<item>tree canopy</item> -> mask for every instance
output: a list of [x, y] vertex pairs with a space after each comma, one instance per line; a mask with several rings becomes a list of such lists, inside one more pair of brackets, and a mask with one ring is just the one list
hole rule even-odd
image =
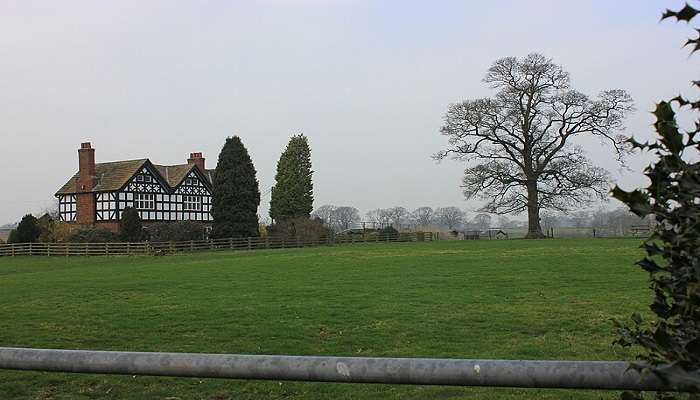
[[238, 136], [228, 137], [219, 155], [217, 166], [213, 180], [212, 216], [214, 220], [211, 233], [212, 237], [220, 238], [229, 237], [259, 237], [258, 217], [257, 212], [260, 201], [259, 184], [256, 175], [256, 170], [247, 150]]
[[481, 211], [500, 214], [528, 212], [528, 237], [543, 237], [538, 212], [542, 209], [568, 210], [571, 206], [586, 206], [595, 195], [602, 198], [607, 195], [608, 173], [588, 159], [576, 138], [585, 135], [599, 137], [610, 146], [621, 162], [628, 149], [624, 144], [627, 137], [620, 134], [625, 117], [633, 108], [631, 97], [622, 89], [606, 90], [593, 99], [571, 88], [568, 72], [540, 54], [531, 54], [523, 58], [508, 57], [494, 61], [483, 81], [496, 91], [495, 97], [463, 101], [449, 106], [440, 132], [448, 138], [448, 147], [434, 156], [439, 159], [450, 157], [468, 162], [463, 179], [464, 194], [467, 199], [478, 198], [487, 201]]
[[21, 220], [14, 232], [15, 232], [8, 240], [9, 243], [29, 243], [38, 241], [41, 234], [41, 229], [36, 218], [30, 214], [26, 214]]
[[277, 164], [276, 183], [271, 192], [270, 211], [270, 217], [276, 221], [298, 218], [309, 218], [313, 208], [313, 193], [311, 153], [307, 137], [302, 134], [292, 136], [285, 150], [282, 154]]

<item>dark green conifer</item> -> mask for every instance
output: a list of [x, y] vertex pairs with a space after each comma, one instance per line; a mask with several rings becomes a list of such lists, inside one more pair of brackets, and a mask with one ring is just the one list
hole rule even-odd
[[39, 227], [37, 219], [32, 215], [27, 213], [22, 219], [18, 225], [16, 229], [15, 243], [22, 243], [37, 242], [41, 234], [41, 228]]
[[259, 237], [257, 210], [260, 202], [260, 191], [255, 168], [247, 150], [238, 136], [227, 138], [219, 156], [217, 166], [213, 180], [212, 216], [214, 220], [210, 236], [214, 238], [239, 237]]
[[126, 207], [123, 212], [122, 216], [119, 223], [119, 232], [120, 240], [124, 242], [137, 242], [143, 240], [144, 236], [142, 221], [137, 210], [131, 207]]
[[298, 218], [309, 218], [313, 208], [313, 193], [311, 153], [307, 138], [302, 134], [292, 136], [277, 165], [276, 183], [271, 193], [270, 212], [270, 217], [277, 222]]

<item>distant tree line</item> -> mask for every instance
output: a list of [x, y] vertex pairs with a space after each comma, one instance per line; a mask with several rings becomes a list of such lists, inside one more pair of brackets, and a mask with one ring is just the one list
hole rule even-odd
[[414, 229], [439, 229], [444, 228], [449, 230], [474, 229], [485, 229], [491, 226], [492, 222], [490, 215], [482, 213], [477, 214], [470, 220], [467, 213], [458, 207], [453, 206], [433, 208], [428, 206], [419, 207], [413, 210], [400, 206], [373, 209], [365, 213], [363, 219], [358, 208], [350, 206], [337, 206], [328, 204], [319, 207], [312, 213], [312, 217], [317, 219], [333, 231], [338, 232], [354, 228], [377, 229], [388, 227], [393, 227], [397, 229], [409, 228]]
[[[319, 207], [310, 215], [335, 232], [340, 232], [351, 229], [379, 229], [390, 226], [399, 229], [443, 229], [459, 231], [483, 230], [496, 228], [510, 230], [527, 230], [529, 224], [524, 220], [511, 219], [503, 215], [496, 215], [482, 212], [471, 215], [458, 207], [453, 206], [433, 208], [428, 206], [421, 207], [411, 210], [401, 206], [373, 209], [365, 213], [363, 218], [359, 210], [352, 206], [338, 206], [327, 204]], [[652, 220], [639, 218], [625, 208], [621, 207], [613, 209], [586, 210], [568, 213], [543, 212], [540, 217], [543, 228], [596, 228], [608, 230], [610, 234], [623, 235], [629, 232], [633, 227], [641, 225], [654, 225]]]
[[630, 231], [635, 226], [647, 225], [651, 226], [654, 225], [654, 220], [650, 218], [641, 218], [637, 216], [624, 207], [620, 207], [612, 210], [601, 209], [595, 210], [584, 210], [566, 214], [561, 213], [545, 212], [541, 213], [541, 220], [543, 227], [548, 228], [573, 227], [576, 228], [595, 228], [608, 230], [609, 234], [620, 235], [624, 235]]

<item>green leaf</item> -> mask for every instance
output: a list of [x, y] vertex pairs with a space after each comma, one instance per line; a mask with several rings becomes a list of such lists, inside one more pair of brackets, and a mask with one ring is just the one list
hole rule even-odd
[[636, 264], [640, 266], [641, 268], [650, 273], [654, 273], [664, 270], [658, 266], [654, 261], [650, 259], [645, 257], [645, 258], [637, 262]]
[[655, 243], [644, 243], [643, 246], [645, 250], [649, 256], [655, 256], [663, 254], [663, 249], [662, 249]]
[[668, 9], [664, 12], [662, 16], [662, 20], [668, 18], [675, 17], [679, 21], [684, 21], [688, 22], [696, 16], [699, 12], [698, 10], [686, 3], [682, 9], [678, 11], [673, 11]]
[[647, 195], [639, 190], [635, 190], [631, 192], [626, 192], [617, 186], [611, 190], [613, 197], [621, 201], [629, 206], [631, 211], [640, 217], [644, 217], [650, 214], [652, 210]]

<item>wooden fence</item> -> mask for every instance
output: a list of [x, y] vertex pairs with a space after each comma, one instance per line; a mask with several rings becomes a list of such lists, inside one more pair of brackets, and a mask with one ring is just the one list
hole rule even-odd
[[0, 244], [0, 257], [5, 256], [78, 256], [123, 255], [159, 255], [200, 251], [218, 251], [276, 249], [325, 246], [366, 243], [385, 243], [431, 241], [437, 240], [438, 234], [431, 232], [413, 232], [394, 235], [381, 235], [377, 234], [365, 235], [330, 236], [304, 240], [297, 238], [234, 238], [171, 242], [130, 242], [88, 243], [32, 243]]

